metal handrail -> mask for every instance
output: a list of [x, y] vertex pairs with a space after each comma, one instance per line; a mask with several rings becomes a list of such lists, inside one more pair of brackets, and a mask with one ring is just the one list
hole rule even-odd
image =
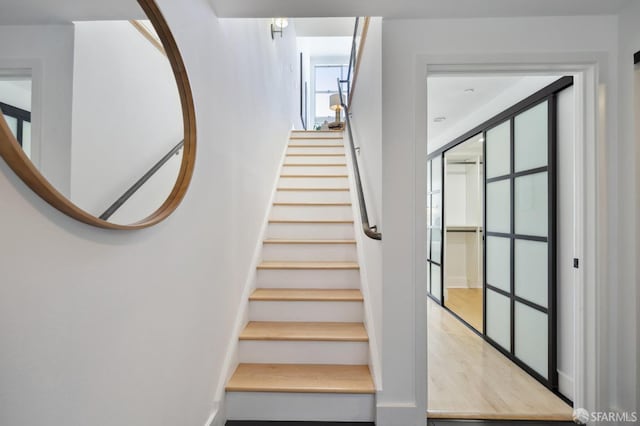
[[346, 128], [348, 132], [350, 141], [351, 154], [353, 161], [354, 174], [359, 203], [360, 207], [361, 219], [364, 233], [370, 238], [376, 240], [382, 240], [382, 234], [377, 231], [377, 225], [369, 225], [369, 218], [363, 191], [362, 183], [358, 164], [352, 131], [349, 109], [344, 100], [341, 84], [345, 82], [345, 81], [338, 79], [338, 90], [342, 105], [342, 107], [345, 111]]
[[174, 147], [159, 161], [133, 185], [108, 208], [99, 218], [106, 221], [127, 201], [165, 164], [170, 160], [172, 156], [176, 155], [184, 145], [184, 139]]

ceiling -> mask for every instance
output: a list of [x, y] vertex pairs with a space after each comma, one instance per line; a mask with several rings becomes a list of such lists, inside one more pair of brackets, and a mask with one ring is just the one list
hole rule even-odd
[[526, 76], [518, 75], [486, 76], [482, 75], [472, 76], [435, 75], [427, 79], [428, 94], [428, 133], [429, 143], [435, 146], [440, 146], [467, 132], [484, 121], [556, 80], [559, 76]]
[[390, 18], [467, 18], [490, 17], [595, 15], [617, 14], [624, 6], [634, 0], [394, 0], [325, 0], [321, 1], [311, 0], [210, 0], [218, 17], [273, 17], [277, 16], [298, 17], [380, 16]]
[[59, 24], [68, 24], [74, 21], [103, 20], [115, 20], [146, 19], [143, 12], [136, 0], [14, 0], [0, 0], [0, 25], [36, 25]]
[[355, 18], [296, 18], [291, 20], [295, 27], [296, 35], [299, 37], [347, 37], [352, 38], [353, 36], [355, 22]]

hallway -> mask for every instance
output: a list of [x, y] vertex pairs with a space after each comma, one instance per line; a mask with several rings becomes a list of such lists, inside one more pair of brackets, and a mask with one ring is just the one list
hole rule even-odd
[[572, 408], [505, 357], [448, 312], [429, 299], [428, 304], [428, 398], [427, 411], [429, 419], [491, 419], [568, 421], [572, 419]]

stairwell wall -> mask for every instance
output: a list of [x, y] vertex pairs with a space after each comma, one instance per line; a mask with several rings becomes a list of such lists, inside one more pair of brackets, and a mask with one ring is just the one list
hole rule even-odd
[[[384, 234], [382, 215], [382, 69], [382, 18], [370, 18], [368, 33], [362, 56], [358, 77], [354, 91], [353, 102], [349, 109], [353, 116], [351, 123], [356, 146], [360, 147], [358, 159], [370, 223], [376, 226]], [[373, 240], [363, 235], [361, 243], [364, 260], [363, 273], [367, 278], [369, 304], [371, 311], [375, 335], [376, 351], [379, 357], [382, 353], [382, 242]], [[380, 371], [375, 371], [376, 386], [382, 387]], [[354, 209], [354, 214], [359, 217], [360, 212]], [[375, 360], [373, 364], [379, 366], [380, 360]], [[361, 227], [355, 230], [362, 235]]]
[[182, 204], [170, 218], [151, 229], [133, 232], [115, 232], [91, 228], [60, 214], [34, 194], [0, 161], [0, 197], [2, 204], [0, 227], [0, 347], [0, 423], [18, 426], [44, 423], [66, 425], [203, 425], [215, 410], [214, 394], [254, 250], [288, 132], [297, 116], [294, 31], [285, 31], [284, 38], [271, 41], [268, 20], [218, 20], [206, 0], [158, 1], [173, 31], [183, 55], [194, 94], [199, 145], [193, 182]]

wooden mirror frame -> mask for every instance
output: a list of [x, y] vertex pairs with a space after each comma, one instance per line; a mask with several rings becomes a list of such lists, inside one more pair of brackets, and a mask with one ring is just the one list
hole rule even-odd
[[129, 225], [122, 225], [108, 222], [90, 214], [77, 206], [55, 188], [34, 165], [24, 152], [3, 118], [0, 118], [0, 155], [8, 165], [24, 183], [49, 204], [63, 213], [79, 221], [99, 228], [119, 230], [132, 230], [150, 227], [166, 219], [178, 206], [183, 199], [189, 186], [192, 176], [195, 162], [196, 142], [196, 131], [195, 112], [192, 94], [185, 66], [174, 38], [162, 14], [154, 0], [137, 0], [147, 17], [152, 23], [162, 43], [174, 74], [182, 106], [184, 133], [184, 141], [182, 162], [176, 182], [171, 192], [165, 201], [154, 213], [142, 220]]

